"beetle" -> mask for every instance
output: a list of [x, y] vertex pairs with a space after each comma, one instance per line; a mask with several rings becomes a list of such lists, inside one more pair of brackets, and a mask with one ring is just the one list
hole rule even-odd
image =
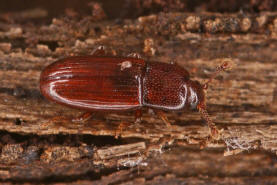
[[223, 63], [206, 83], [202, 85], [197, 81], [191, 80], [188, 71], [177, 65], [158, 62], [147, 62], [138, 55], [134, 54], [127, 57], [115, 57], [107, 56], [104, 47], [98, 47], [91, 56], [75, 56], [62, 59], [55, 62], [46, 67], [42, 72], [40, 78], [40, 88], [41, 92], [47, 99], [63, 105], [87, 111], [79, 120], [84, 120], [89, 118], [93, 112], [100, 111], [123, 111], [136, 110], [136, 120], [139, 120], [141, 116], [141, 107], [153, 108], [166, 124], [170, 126], [170, 123], [162, 111], [180, 111], [191, 108], [197, 108], [207, 123], [210, 129], [210, 133], [213, 138], [218, 138], [219, 132], [207, 113], [205, 99], [205, 91], [208, 87], [208, 85], [217, 74], [227, 68], [228, 63]]

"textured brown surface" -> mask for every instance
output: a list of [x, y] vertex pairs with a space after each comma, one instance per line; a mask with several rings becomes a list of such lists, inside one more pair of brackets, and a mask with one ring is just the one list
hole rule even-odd
[[[277, 13], [245, 14], [226, 14], [208, 13], [196, 14], [174, 13], [162, 13], [119, 23], [108, 21], [96, 22], [93, 17], [75, 18], [54, 18], [50, 24], [41, 25], [1, 23], [0, 36], [0, 146], [2, 150], [0, 158], [0, 177], [2, 182], [37, 182], [95, 184], [158, 184], [163, 183], [172, 184], [253, 184], [276, 183], [277, 120], [276, 59]], [[49, 64], [60, 58], [73, 55], [82, 55], [91, 53], [99, 45], [105, 45], [111, 55], [126, 55], [132, 52], [139, 52], [143, 58], [155, 61], [168, 62], [173, 60], [190, 71], [193, 79], [204, 82], [223, 60], [229, 60], [233, 66], [232, 70], [222, 74], [214, 80], [207, 93], [208, 110], [219, 128], [223, 129], [221, 141], [206, 144], [206, 149], [199, 148], [208, 135], [208, 129], [197, 112], [172, 113], [168, 111], [167, 115], [173, 126], [169, 130], [161, 120], [145, 109], [141, 124], [134, 124], [134, 117], [132, 113], [120, 114], [100, 114], [83, 124], [72, 123], [71, 119], [80, 115], [81, 111], [71, 109], [49, 102], [42, 97], [39, 91], [39, 76], [42, 69]]]

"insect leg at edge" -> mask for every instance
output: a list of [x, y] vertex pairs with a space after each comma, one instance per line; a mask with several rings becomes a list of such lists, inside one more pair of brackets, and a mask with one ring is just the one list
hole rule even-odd
[[171, 124], [164, 112], [160, 110], [154, 110], [156, 114], [161, 118], [159, 119], [162, 119], [164, 123], [165, 123], [167, 127], [171, 127]]
[[92, 118], [93, 114], [92, 112], [86, 112], [82, 114], [76, 118], [72, 119], [73, 122], [80, 123], [87, 121]]

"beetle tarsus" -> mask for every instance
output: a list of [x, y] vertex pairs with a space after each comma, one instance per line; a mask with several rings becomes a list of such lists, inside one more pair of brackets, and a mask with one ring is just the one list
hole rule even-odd
[[60, 123], [60, 124], [64, 122], [67, 122], [68, 120], [68, 118], [63, 116], [56, 116], [54, 117], [47, 122], [52, 123]]
[[100, 46], [93, 50], [95, 51], [92, 52], [92, 56], [106, 56], [107, 55], [106, 50], [106, 48], [105, 47], [101, 45], [102, 46]]
[[77, 123], [84, 122], [85, 122], [92, 118], [93, 113], [91, 112], [86, 112], [76, 118], [72, 119], [72, 121]]
[[164, 123], [165, 123], [167, 127], [171, 127], [171, 124], [164, 112], [160, 110], [155, 110], [155, 112], [160, 118], [161, 119], [162, 119]]

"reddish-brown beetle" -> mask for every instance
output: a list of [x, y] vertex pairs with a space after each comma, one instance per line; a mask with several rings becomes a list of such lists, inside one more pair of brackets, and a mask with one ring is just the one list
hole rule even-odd
[[202, 85], [197, 81], [192, 81], [187, 71], [177, 65], [157, 62], [150, 62], [148, 63], [137, 55], [133, 55], [128, 57], [111, 57], [105, 56], [105, 52], [103, 47], [99, 47], [92, 56], [78, 56], [66, 58], [53, 63], [44, 69], [41, 75], [40, 82], [40, 88], [43, 95], [48, 99], [64, 105], [88, 111], [87, 118], [92, 112], [99, 111], [115, 111], [136, 110], [136, 117], [141, 118], [141, 108], [144, 106], [154, 109], [167, 125], [169, 122], [161, 111], [165, 110], [172, 111], [178, 111], [190, 108], [197, 108], [207, 123], [211, 131], [211, 137], [218, 138], [218, 131], [216, 127], [209, 117], [206, 108], [204, 90], [208, 88], [208, 83], [214, 78], [217, 73], [227, 68], [227, 63], [223, 63], [212, 76], [208, 82]]

